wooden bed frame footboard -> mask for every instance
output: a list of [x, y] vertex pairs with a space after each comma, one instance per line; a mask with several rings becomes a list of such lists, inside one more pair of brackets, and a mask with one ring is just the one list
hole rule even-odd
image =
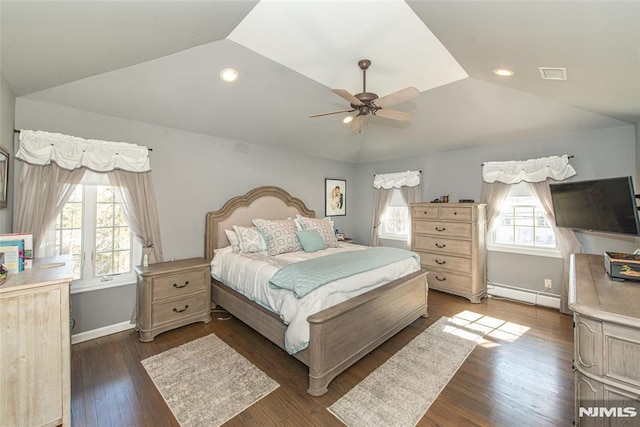
[[[418, 318], [427, 316], [427, 271], [419, 270], [358, 296], [309, 316], [310, 330], [309, 348], [292, 355], [309, 367], [309, 394], [315, 396], [326, 394], [328, 385], [336, 376]], [[244, 195], [230, 199], [220, 210], [209, 212], [206, 217], [205, 244], [205, 257], [211, 261], [215, 250], [228, 245], [224, 230], [231, 229], [233, 225], [252, 226], [251, 218], [279, 219], [299, 215], [314, 217], [316, 213], [306, 207], [302, 201], [278, 187], [268, 186], [255, 188]], [[283, 349], [285, 349], [284, 338], [287, 327], [277, 315], [212, 278], [211, 303], [219, 305], [240, 320]]]
[[[420, 317], [427, 317], [428, 309], [427, 271], [420, 270], [356, 297], [314, 314], [308, 318], [310, 325], [310, 340], [308, 348], [292, 355], [309, 367], [309, 386], [308, 393], [313, 396], [320, 396], [326, 393], [329, 384], [334, 378], [388, 339]], [[280, 347], [285, 350], [284, 337], [286, 326], [276, 314], [256, 304], [237, 292], [214, 280], [212, 280], [212, 300], [237, 318]]]

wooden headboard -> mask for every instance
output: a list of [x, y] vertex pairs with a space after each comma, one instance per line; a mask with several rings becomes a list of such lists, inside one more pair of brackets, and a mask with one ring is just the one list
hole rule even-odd
[[307, 217], [315, 217], [315, 211], [308, 209], [302, 200], [292, 196], [287, 191], [275, 186], [262, 186], [254, 189], [241, 196], [235, 197], [226, 202], [220, 210], [208, 212], [206, 216], [205, 231], [205, 259], [212, 260], [215, 249], [230, 245], [224, 232], [225, 228], [231, 230], [233, 225], [246, 226], [252, 226], [252, 218], [276, 219], [295, 218], [296, 214]]

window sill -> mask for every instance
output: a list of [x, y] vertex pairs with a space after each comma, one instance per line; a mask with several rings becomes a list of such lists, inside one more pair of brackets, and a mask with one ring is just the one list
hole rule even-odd
[[487, 245], [487, 250], [494, 252], [502, 252], [535, 256], [554, 258], [562, 258], [560, 252], [556, 249], [548, 248], [550, 249], [538, 249], [540, 248], [533, 249], [528, 247], [518, 246], [509, 246]]
[[134, 274], [127, 274], [111, 280], [105, 281], [100, 280], [89, 282], [74, 281], [71, 285], [71, 294], [76, 294], [123, 286], [131, 285], [136, 283], [136, 278]]
[[402, 241], [407, 242], [408, 240], [408, 236], [404, 235], [379, 235], [379, 239], [388, 240]]

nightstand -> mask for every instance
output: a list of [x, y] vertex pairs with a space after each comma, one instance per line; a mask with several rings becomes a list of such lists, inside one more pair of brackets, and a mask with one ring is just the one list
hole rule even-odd
[[163, 332], [196, 322], [208, 323], [211, 319], [210, 308], [211, 279], [209, 262], [203, 257], [152, 264], [148, 266], [135, 266], [137, 277], [137, 328], [140, 334], [140, 341], [146, 342], [153, 341], [155, 336]]

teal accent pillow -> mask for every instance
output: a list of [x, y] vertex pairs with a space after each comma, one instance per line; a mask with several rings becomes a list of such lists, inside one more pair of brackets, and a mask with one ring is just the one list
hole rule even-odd
[[297, 231], [296, 234], [301, 244], [304, 251], [308, 253], [314, 252], [326, 249], [328, 246], [318, 231], [314, 230], [307, 230], [305, 231]]

